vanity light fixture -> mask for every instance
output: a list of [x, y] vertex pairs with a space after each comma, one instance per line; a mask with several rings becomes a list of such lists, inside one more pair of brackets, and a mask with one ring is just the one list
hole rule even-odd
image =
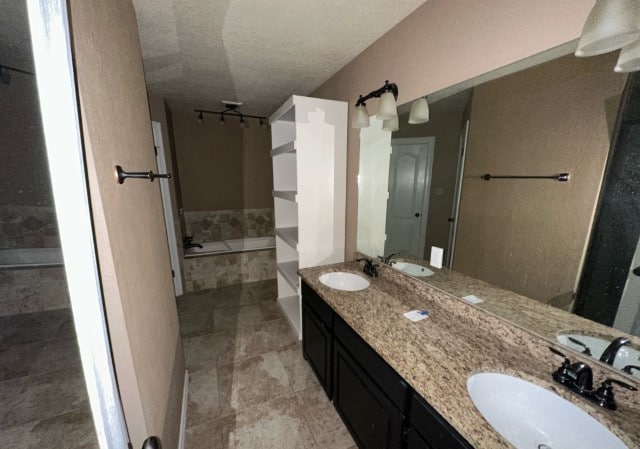
[[377, 118], [383, 120], [398, 118], [396, 101], [398, 96], [398, 88], [395, 83], [391, 83], [387, 80], [384, 85], [380, 88], [371, 92], [364, 96], [360, 95], [356, 103], [354, 114], [352, 120], [352, 127], [357, 128], [365, 128], [369, 126], [369, 115], [366, 106], [366, 101], [372, 98], [379, 98], [381, 99]]
[[429, 121], [429, 106], [426, 97], [421, 97], [413, 102], [411, 107], [410, 114], [408, 121], [409, 124], [420, 124], [425, 123]]
[[619, 49], [630, 44], [640, 38], [640, 3], [636, 0], [597, 0], [585, 22], [575, 55], [579, 57], [595, 56]]
[[198, 121], [202, 123], [204, 114], [213, 114], [221, 116], [219, 120], [221, 125], [225, 125], [225, 116], [237, 116], [240, 120], [240, 126], [244, 128], [248, 127], [249, 124], [247, 120], [251, 118], [259, 120], [261, 127], [266, 129], [265, 123], [266, 117], [246, 114], [241, 113], [238, 109], [242, 104], [241, 102], [235, 102], [223, 100], [222, 102], [226, 108], [222, 111], [215, 111], [199, 109], [195, 109], [194, 112], [197, 113]]

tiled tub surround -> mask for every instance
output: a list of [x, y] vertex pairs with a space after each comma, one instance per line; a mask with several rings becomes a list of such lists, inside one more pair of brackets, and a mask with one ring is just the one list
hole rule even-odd
[[196, 243], [238, 239], [248, 237], [274, 236], [273, 208], [254, 209], [215, 210], [207, 211], [184, 211], [185, 231], [187, 235], [193, 235]]
[[185, 292], [191, 292], [231, 285], [264, 280], [275, 279], [276, 275], [275, 249], [231, 253], [184, 258]]
[[[380, 277], [371, 279], [371, 287], [357, 292], [347, 292], [331, 289], [317, 281], [320, 274], [331, 271], [348, 271], [361, 273], [362, 265], [352, 262], [298, 270], [300, 275], [329, 305], [472, 445], [480, 449], [495, 449], [512, 447], [487, 423], [474, 406], [467, 392], [466, 385], [469, 375], [480, 372], [502, 372], [514, 375], [538, 384], [553, 391], [581, 408], [604, 424], [630, 448], [640, 448], [640, 394], [619, 388], [615, 391], [619, 409], [614, 412], [603, 410], [552, 382], [550, 375], [562, 362], [548, 350], [549, 342], [542, 338], [436, 288], [384, 266], [379, 267]], [[630, 381], [587, 357], [571, 353], [571, 359], [583, 361], [591, 365], [594, 372], [594, 384], [609, 376]], [[431, 313], [428, 319], [412, 324], [402, 313], [415, 309], [427, 309]], [[558, 350], [563, 351], [563, 346], [554, 345]]]
[[0, 248], [4, 249], [13, 248], [51, 248], [60, 246], [57, 230], [55, 211], [54, 207], [38, 206], [8, 205], [0, 205]]
[[[276, 278], [275, 249], [232, 253], [195, 257], [186, 257], [184, 263], [185, 292], [190, 292], [230, 285], [234, 285], [249, 282], [272, 279]], [[237, 241], [238, 239], [274, 236], [273, 208], [268, 208], [262, 209], [247, 209], [204, 211], [185, 211], [184, 215], [186, 235], [194, 235], [193, 243], [219, 242], [221, 246], [228, 246], [222, 241]]]

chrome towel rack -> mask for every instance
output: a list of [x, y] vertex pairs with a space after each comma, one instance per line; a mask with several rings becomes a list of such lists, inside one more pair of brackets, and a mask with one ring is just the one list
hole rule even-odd
[[570, 173], [560, 173], [555, 175], [543, 176], [538, 176], [516, 175], [510, 176], [486, 174], [481, 175], [481, 179], [488, 181], [492, 179], [548, 179], [555, 180], [561, 182], [567, 182], [570, 177]]

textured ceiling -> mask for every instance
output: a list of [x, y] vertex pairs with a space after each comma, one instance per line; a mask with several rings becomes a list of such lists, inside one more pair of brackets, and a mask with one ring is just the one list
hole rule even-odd
[[426, 0], [351, 0], [134, 0], [139, 27], [146, 78], [149, 90], [162, 95], [174, 106], [198, 107], [219, 110], [223, 99], [245, 102], [242, 112], [268, 115], [292, 94], [307, 95], [419, 6]]

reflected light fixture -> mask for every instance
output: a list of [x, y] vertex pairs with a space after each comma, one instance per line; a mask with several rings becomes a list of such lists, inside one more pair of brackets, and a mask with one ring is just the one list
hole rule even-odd
[[383, 120], [387, 120], [393, 118], [397, 118], [397, 107], [396, 102], [398, 95], [398, 88], [395, 83], [391, 83], [387, 80], [384, 85], [380, 88], [371, 92], [364, 96], [360, 95], [356, 103], [354, 114], [352, 118], [352, 128], [365, 128], [369, 126], [369, 115], [366, 106], [366, 101], [372, 98], [381, 98], [377, 118]]
[[429, 121], [429, 106], [426, 97], [421, 97], [413, 102], [412, 104], [408, 121], [409, 124], [420, 124], [425, 123]]
[[632, 43], [640, 37], [640, 2], [636, 0], [597, 0], [585, 22], [575, 55], [579, 57], [595, 56], [619, 49]]
[[261, 127], [265, 129], [267, 128], [266, 117], [246, 114], [244, 114], [237, 109], [242, 105], [242, 103], [223, 100], [222, 102], [226, 108], [222, 111], [215, 111], [200, 109], [195, 109], [194, 111], [197, 115], [198, 121], [202, 123], [204, 120], [204, 114], [212, 114], [219, 115], [219, 119], [220, 125], [225, 125], [225, 117], [234, 116], [240, 118], [240, 126], [244, 128], [248, 128], [249, 124], [248, 119], [258, 119]]
[[399, 120], [397, 116], [384, 120], [382, 124], [382, 130], [385, 131], [392, 131], [390, 132], [397, 131], [399, 128]]
[[619, 55], [614, 71], [618, 73], [626, 73], [640, 70], [640, 40], [637, 41], [622, 48]]

